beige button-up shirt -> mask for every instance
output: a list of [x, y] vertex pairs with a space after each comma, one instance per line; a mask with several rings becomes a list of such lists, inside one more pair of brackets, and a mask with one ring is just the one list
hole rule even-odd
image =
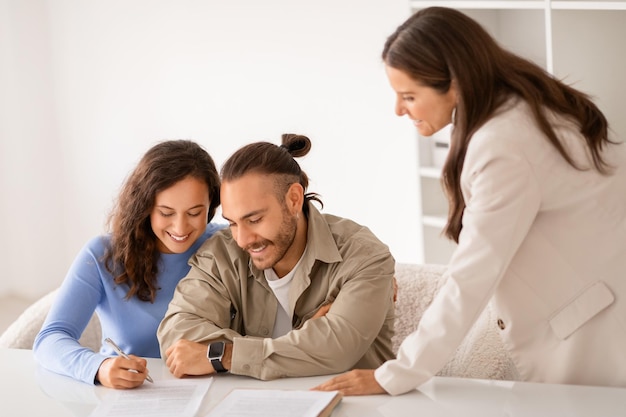
[[[271, 339], [278, 303], [262, 272], [252, 264], [247, 253], [238, 247], [229, 230], [219, 232], [206, 242], [190, 260], [191, 271], [179, 284], [157, 333], [163, 358], [167, 348], [181, 338], [207, 344], [215, 340], [228, 340], [233, 342], [231, 373], [267, 380], [276, 378], [331, 374], [354, 368], [375, 368], [393, 356], [391, 342], [394, 318], [393, 291], [394, 260], [387, 247], [376, 238], [369, 229], [352, 221], [320, 212], [309, 202], [307, 249], [293, 279], [290, 291], [290, 308], [293, 313], [293, 330], [286, 335]], [[334, 303], [326, 316], [309, 320], [321, 306], [330, 303]]]

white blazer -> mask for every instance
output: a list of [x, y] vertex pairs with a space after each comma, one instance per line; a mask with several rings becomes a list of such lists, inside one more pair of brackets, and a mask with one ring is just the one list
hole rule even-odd
[[582, 137], [573, 123], [554, 117], [551, 121], [562, 143], [583, 170], [576, 170], [564, 160], [538, 128], [526, 103], [512, 98], [495, 116], [476, 132], [469, 144], [461, 177], [462, 190], [466, 203], [458, 246], [449, 264], [446, 282], [422, 318], [416, 331], [407, 337], [400, 347], [397, 359], [389, 361], [376, 370], [375, 378], [389, 394], [399, 394], [415, 388], [439, 371], [449, 359], [488, 302], [492, 299], [502, 337], [523, 380], [539, 382], [618, 386], [626, 387], [626, 145], [606, 146], [605, 159], [614, 166], [613, 175], [606, 176], [593, 169]]

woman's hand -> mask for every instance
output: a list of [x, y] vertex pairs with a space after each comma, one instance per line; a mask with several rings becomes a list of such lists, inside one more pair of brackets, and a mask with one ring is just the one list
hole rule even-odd
[[102, 362], [97, 372], [96, 379], [104, 386], [117, 389], [126, 389], [135, 388], [142, 385], [148, 374], [146, 366], [148, 362], [144, 359], [130, 354], [128, 360], [120, 356], [108, 358]]
[[355, 395], [363, 395], [382, 394], [387, 392], [379, 385], [374, 376], [374, 370], [363, 370], [357, 369], [340, 375], [311, 389], [313, 390], [324, 391], [339, 391], [344, 395], [348, 396]]

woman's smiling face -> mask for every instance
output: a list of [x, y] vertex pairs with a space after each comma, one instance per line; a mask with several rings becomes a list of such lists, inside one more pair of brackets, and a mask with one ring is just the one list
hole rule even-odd
[[197, 239], [205, 232], [208, 216], [209, 202], [209, 193], [207, 184], [202, 180], [192, 177], [188, 177], [163, 190], [156, 194], [155, 204], [150, 215], [151, 227], [158, 240], [157, 244], [160, 252], [165, 253], [183, 253], [188, 250]]
[[425, 136], [430, 136], [440, 130], [451, 122], [452, 112], [456, 105], [456, 93], [453, 82], [446, 93], [441, 93], [435, 89], [421, 84], [410, 77], [405, 72], [390, 66], [386, 66], [386, 72], [391, 86], [396, 93], [396, 100], [395, 111], [398, 116], [406, 115], [412, 120], [420, 135]]

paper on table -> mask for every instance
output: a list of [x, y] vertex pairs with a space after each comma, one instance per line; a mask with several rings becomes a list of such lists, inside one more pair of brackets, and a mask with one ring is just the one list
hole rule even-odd
[[92, 412], [89, 417], [168, 417], [172, 416], [183, 417], [193, 417], [197, 411], [202, 400], [212, 382], [212, 378], [208, 379], [182, 380], [161, 380], [154, 384], [146, 384], [131, 390], [112, 390]]
[[275, 390], [253, 389], [233, 389], [206, 417], [234, 417], [238, 416], [255, 417], [291, 417], [295, 416], [308, 417], [320, 417], [329, 416], [335, 406], [340, 402], [342, 395], [337, 391], [328, 392], [299, 390]]

